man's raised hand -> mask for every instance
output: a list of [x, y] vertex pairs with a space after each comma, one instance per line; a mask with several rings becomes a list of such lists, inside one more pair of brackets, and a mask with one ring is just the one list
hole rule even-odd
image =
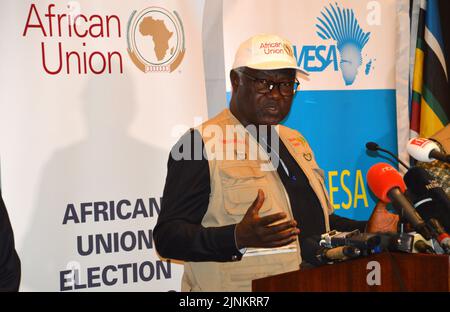
[[286, 213], [282, 212], [262, 217], [259, 216], [259, 211], [264, 203], [265, 197], [264, 192], [259, 188], [257, 198], [248, 209], [241, 222], [236, 225], [236, 244], [239, 249], [251, 247], [270, 248], [279, 247], [290, 244], [295, 241], [300, 231], [297, 227], [297, 222], [294, 220], [290, 220], [277, 224], [273, 224], [286, 218]]

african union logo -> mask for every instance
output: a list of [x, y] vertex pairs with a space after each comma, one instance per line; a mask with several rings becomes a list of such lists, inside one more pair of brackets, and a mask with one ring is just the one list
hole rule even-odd
[[127, 36], [128, 52], [134, 64], [143, 72], [173, 72], [181, 63], [185, 54], [185, 36], [183, 26], [179, 14], [175, 11], [171, 12], [159, 7], [149, 7], [138, 13], [135, 10], [131, 15], [128, 22]]
[[[346, 85], [352, 85], [355, 80], [363, 61], [362, 53], [363, 49], [370, 39], [370, 32], [364, 32], [361, 28], [355, 16], [353, 9], [341, 9], [338, 5], [334, 6], [330, 3], [330, 8], [326, 7], [321, 11], [321, 16], [317, 18], [319, 24], [316, 24], [317, 35], [324, 40], [332, 40], [336, 43], [340, 56], [339, 66]], [[365, 74], [368, 75], [372, 66], [372, 59], [365, 64]]]

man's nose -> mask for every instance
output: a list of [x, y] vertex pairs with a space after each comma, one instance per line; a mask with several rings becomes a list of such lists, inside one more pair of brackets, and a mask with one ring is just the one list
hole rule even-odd
[[269, 96], [275, 99], [281, 98], [282, 96], [279, 89], [280, 85], [278, 84], [274, 84], [270, 86], [273, 87], [270, 89], [269, 87]]

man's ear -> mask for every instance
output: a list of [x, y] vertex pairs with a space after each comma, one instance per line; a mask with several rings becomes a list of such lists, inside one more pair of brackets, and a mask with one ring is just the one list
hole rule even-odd
[[238, 74], [235, 70], [231, 70], [230, 73], [230, 79], [232, 87], [233, 90], [237, 90], [239, 85], [239, 80], [240, 78]]

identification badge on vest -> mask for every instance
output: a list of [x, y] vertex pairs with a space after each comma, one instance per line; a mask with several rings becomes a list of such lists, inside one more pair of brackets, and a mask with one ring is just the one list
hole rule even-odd
[[312, 154], [310, 153], [303, 153], [303, 158], [304, 156], [305, 160], [310, 161], [312, 160]]

